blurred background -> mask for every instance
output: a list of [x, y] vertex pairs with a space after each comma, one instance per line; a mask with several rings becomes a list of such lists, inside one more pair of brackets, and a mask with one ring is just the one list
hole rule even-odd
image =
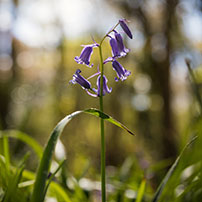
[[[125, 57], [119, 60], [122, 65], [133, 73], [123, 82], [114, 82], [115, 73], [109, 63], [105, 67], [105, 73], [109, 80], [108, 85], [113, 88], [112, 93], [104, 97], [104, 111], [126, 125], [130, 129], [135, 132], [136, 136], [132, 137], [117, 127], [106, 123], [106, 134], [108, 175], [119, 167], [131, 156], [137, 160], [137, 164], [143, 171], [159, 162], [164, 162], [164, 167], [169, 166], [173, 161], [189, 137], [188, 128], [193, 117], [199, 113], [199, 108], [192, 93], [186, 65], [184, 59], [189, 58], [192, 62], [192, 66], [197, 76], [197, 81], [202, 84], [202, 0], [57, 0], [0, 0], [0, 130], [11, 129], [17, 129], [26, 133], [35, 138], [41, 145], [45, 144], [52, 129], [64, 116], [77, 110], [93, 107], [99, 108], [99, 100], [86, 94], [79, 85], [69, 85], [70, 80], [78, 67], [82, 70], [82, 74], [86, 77], [97, 71], [97, 64], [99, 63], [98, 50], [94, 48], [94, 53], [91, 60], [96, 65], [91, 69], [83, 65], [78, 65], [74, 60], [74, 56], [79, 56], [82, 49], [81, 44], [92, 44], [92, 37], [99, 42], [106, 32], [122, 18], [130, 20], [129, 26], [134, 36], [133, 40], [124, 37], [126, 47], [132, 51]], [[86, 175], [95, 180], [100, 169], [100, 150], [99, 121], [95, 118], [84, 114], [77, 117], [67, 126], [61, 137], [61, 141], [65, 147], [65, 151], [67, 158], [67, 171], [75, 176], [80, 176], [84, 168], [88, 170]], [[20, 142], [11, 140], [13, 157], [14, 162], [29, 148]], [[110, 47], [107, 39], [104, 45], [104, 59], [110, 55]], [[28, 165], [28, 169], [35, 170], [37, 163], [31, 159]], [[159, 175], [155, 178], [154, 182], [158, 180]], [[92, 78], [92, 83], [97, 81]]]

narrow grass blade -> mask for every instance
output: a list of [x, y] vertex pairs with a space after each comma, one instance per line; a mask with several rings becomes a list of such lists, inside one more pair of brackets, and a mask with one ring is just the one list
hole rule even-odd
[[201, 111], [202, 114], [202, 100], [201, 95], [199, 90], [199, 86], [197, 85], [197, 81], [193, 71], [191, 67], [191, 61], [189, 59], [185, 59], [186, 64], [190, 75], [191, 77], [192, 83], [191, 81], [193, 91], [199, 104]]
[[51, 134], [47, 144], [44, 150], [42, 158], [38, 169], [36, 178], [33, 191], [31, 198], [31, 202], [43, 202], [45, 197], [44, 193], [49, 170], [51, 163], [51, 161], [55, 147], [56, 143], [58, 138], [62, 132], [66, 124], [75, 116], [81, 113], [83, 111], [77, 111], [73, 113], [69, 115], [68, 115], [57, 124], [55, 128]]
[[8, 137], [7, 136], [3, 136], [3, 146], [4, 154], [6, 162], [6, 166], [7, 172], [9, 172], [10, 166], [10, 159], [9, 146]]
[[15, 174], [14, 175], [14, 176], [9, 179], [8, 185], [5, 195], [3, 199], [3, 202], [8, 202], [12, 199], [10, 198], [13, 197], [13, 193], [15, 193], [22, 176], [23, 171], [25, 166], [25, 162], [29, 156], [29, 153], [27, 153], [24, 157], [22, 162], [16, 170]]
[[35, 140], [27, 134], [24, 133], [16, 130], [4, 130], [6, 131], [1, 131], [0, 134], [0, 138], [6, 137], [15, 138], [22, 141], [23, 142], [31, 147], [39, 158], [41, 158], [43, 151], [43, 150], [40, 144]]
[[138, 190], [138, 194], [137, 197], [136, 202], [141, 202], [145, 191], [146, 184], [146, 180], [144, 179], [143, 179]]
[[197, 139], [197, 136], [195, 137], [188, 143], [187, 143], [183, 149], [180, 154], [177, 158], [172, 166], [167, 173], [157, 190], [155, 194], [154, 195], [152, 202], [158, 202], [162, 193], [162, 192], [168, 181], [176, 169], [179, 163], [179, 162], [187, 148]]
[[64, 164], [65, 162], [65, 160], [61, 161], [63, 162], [60, 162], [58, 167], [55, 171], [50, 177], [45, 188], [44, 195], [45, 198], [46, 193], [51, 182], [57, 173]]
[[42, 158], [38, 169], [33, 191], [31, 198], [31, 202], [43, 202], [44, 200], [45, 195], [44, 194], [46, 185], [46, 181], [48, 176], [49, 169], [51, 164], [51, 161], [55, 147], [57, 141], [64, 128], [69, 121], [73, 118], [79, 114], [84, 113], [90, 114], [108, 121], [125, 130], [131, 134], [133, 135], [133, 133], [122, 124], [111, 117], [103, 113], [96, 109], [88, 109], [86, 110], [78, 111], [71, 113], [73, 114], [68, 115], [57, 124], [55, 128], [51, 134], [47, 144], [44, 150]]
[[[10, 173], [7, 172], [6, 163], [5, 157], [4, 156], [0, 154], [0, 189], [3, 188], [4, 188], [5, 191], [5, 187], [6, 188], [8, 184], [8, 180], [10, 176]], [[0, 201], [1, 201], [3, 197], [1, 194]]]
[[[52, 194], [52, 196], [57, 197], [61, 198], [60, 199], [60, 200], [57, 201], [59, 202], [71, 202], [71, 201], [67, 193], [63, 188], [62, 186], [58, 184], [53, 181], [52, 181], [50, 185], [49, 189]], [[30, 181], [31, 184], [31, 181], [35, 179], [35, 173], [32, 172], [27, 170], [24, 170], [23, 173], [23, 178]], [[20, 187], [21, 182], [19, 185]]]

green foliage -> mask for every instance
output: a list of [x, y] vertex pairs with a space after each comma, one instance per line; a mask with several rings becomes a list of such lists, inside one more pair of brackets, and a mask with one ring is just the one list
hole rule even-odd
[[125, 130], [132, 135], [133, 135], [135, 134], [131, 131], [124, 125], [108, 115], [103, 113], [103, 112], [100, 111], [96, 109], [86, 109], [88, 110], [83, 110], [83, 112], [90, 114], [103, 119], [121, 128]]
[[179, 162], [183, 156], [185, 151], [196, 139], [196, 137], [194, 137], [183, 149], [181, 153], [176, 160], [172, 166], [169, 170], [162, 182], [156, 192], [152, 201], [153, 202], [161, 201], [159, 199], [162, 193], [162, 192], [168, 181], [171, 177], [172, 175], [175, 171], [176, 170], [179, 163]]
[[146, 183], [146, 181], [147, 180], [143, 179], [138, 190], [138, 195], [136, 201], [137, 202], [141, 202], [144, 195]]
[[48, 175], [49, 169], [51, 164], [51, 160], [54, 152], [56, 143], [59, 137], [67, 123], [73, 118], [79, 114], [84, 112], [85, 113], [93, 115], [108, 121], [124, 129], [131, 134], [134, 134], [128, 130], [123, 124], [121, 124], [117, 121], [111, 117], [96, 109], [88, 109], [86, 110], [73, 112], [72, 114], [68, 115], [63, 119], [59, 122], [51, 134], [47, 144], [44, 150], [42, 158], [39, 165], [34, 186], [33, 193], [31, 198], [31, 202], [40, 202], [44, 201], [44, 198], [46, 194], [47, 189], [46, 188], [46, 182]]
[[[52, 174], [50, 173], [51, 162], [56, 142], [59, 136], [62, 132], [66, 124], [74, 117], [82, 113], [86, 113], [103, 119], [123, 129], [131, 134], [134, 134], [120, 123], [111, 117], [103, 113], [96, 109], [89, 109], [75, 112], [67, 116], [56, 126], [51, 135], [48, 143], [45, 148], [44, 153], [41, 146], [32, 138], [26, 134], [16, 130], [12, 130], [0, 131], [0, 142], [1, 146], [0, 163], [0, 201], [5, 202], [13, 202], [46, 201], [49, 197], [53, 197], [59, 202], [69, 201], [78, 202], [98, 201], [100, 196], [100, 190], [96, 177], [92, 180], [86, 177], [90, 167], [88, 162], [88, 166], [81, 168], [82, 174], [77, 178], [72, 177], [71, 173], [66, 173], [64, 166], [64, 160], [58, 163]], [[189, 136], [196, 136], [184, 146], [175, 162], [171, 165], [171, 159], [167, 159], [146, 167], [140, 165], [140, 161], [133, 155], [129, 156], [119, 168], [113, 168], [114, 170], [111, 174], [109, 170], [107, 181], [107, 196], [109, 202], [136, 202], [145, 202], [149, 201], [158, 202], [170, 201], [177, 202], [197, 202], [201, 200], [202, 196], [202, 162], [201, 158], [202, 138], [202, 120], [201, 115], [197, 115], [192, 121], [188, 129]], [[33, 150], [41, 163], [37, 174], [31, 172], [25, 169], [25, 164], [29, 158], [28, 154], [24, 155], [20, 163], [16, 165], [12, 162], [12, 158], [9, 146], [9, 139], [16, 139], [21, 141]], [[152, 176], [160, 173], [165, 167], [170, 166], [170, 168], [158, 187], [153, 186], [153, 180]], [[200, 107], [200, 95], [198, 85], [196, 81], [192, 70], [189, 66], [192, 80], [193, 89], [193, 93], [197, 94], [196, 98]], [[40, 193], [40, 199], [37, 198], [31, 199], [34, 189], [39, 197]], [[37, 183], [37, 177], [39, 186], [36, 190]]]
[[[3, 150], [6, 155], [0, 155], [0, 201], [5, 202], [25, 202], [29, 201], [33, 184], [34, 184], [35, 174], [29, 171], [25, 170], [25, 165], [26, 161], [29, 157], [29, 153], [24, 155], [22, 162], [17, 166], [12, 166], [10, 161], [8, 165], [8, 160], [6, 157], [10, 156], [9, 149], [8, 138], [16, 138], [22, 141], [31, 147], [36, 153], [39, 159], [41, 156], [42, 147], [33, 139], [26, 134], [17, 131], [11, 130], [13, 131], [1, 131], [0, 135], [0, 139], [3, 139]], [[50, 182], [61, 167], [65, 161], [62, 161], [59, 165], [58, 169], [52, 174], [46, 186], [46, 190], [50, 184], [49, 192], [49, 196], [55, 197], [58, 201], [62, 202], [66, 201], [70, 201], [68, 196], [61, 186], [54, 182]]]
[[[171, 167], [154, 195], [153, 196], [154, 189], [151, 187], [150, 180], [147, 176], [148, 170], [143, 170], [134, 156], [128, 157], [120, 168], [112, 175], [108, 179], [108, 186], [111, 186], [113, 191], [108, 193], [108, 201], [122, 201], [126, 202], [133, 201], [139, 202], [150, 201], [153, 197], [153, 201], [164, 202], [162, 201], [190, 202], [188, 201], [198, 202], [202, 196], [202, 165], [201, 156], [202, 138], [201, 134], [202, 130], [201, 119], [199, 118], [194, 124], [192, 128], [193, 131], [197, 132], [198, 138], [193, 138], [184, 148], [179, 156]], [[0, 166], [1, 170], [0, 175], [0, 199], [5, 202], [8, 201], [22, 202], [29, 201], [32, 189], [34, 184], [35, 174], [29, 171], [25, 170], [25, 164], [30, 155], [26, 155], [18, 166], [12, 166], [12, 162], [7, 163], [6, 156], [10, 156], [9, 149], [8, 138], [15, 138], [19, 137], [19, 131], [6, 131], [1, 133], [1, 139], [5, 138], [3, 144], [5, 148], [4, 153], [0, 155]], [[82, 201], [87, 202], [94, 199], [100, 195], [92, 194], [100, 191], [95, 187], [90, 188], [81, 186], [80, 182], [85, 179], [86, 167], [83, 175], [79, 179], [72, 178], [73, 187], [71, 187], [67, 184], [66, 188], [53, 181], [56, 177], [56, 172], [60, 175], [63, 173], [58, 173], [59, 169], [64, 165], [64, 161], [62, 161], [55, 170], [55, 171], [49, 178], [45, 184], [45, 188], [44, 195], [47, 189], [47, 197], [53, 197], [57, 199], [57, 201], [71, 201], [76, 202]], [[169, 162], [163, 162], [153, 166], [152, 171], [154, 169], [156, 173]], [[63, 126], [70, 120], [79, 113], [76, 113], [62, 121]], [[26, 139], [30, 137], [24, 133], [21, 139], [27, 144]], [[38, 145], [29, 144], [30, 147], [36, 151], [36, 148], [42, 148]], [[72, 177], [68, 176], [64, 181], [70, 181]], [[90, 183], [96, 184], [95, 180]], [[63, 127], [59, 127], [60, 131]], [[41, 158], [39, 154], [37, 158]], [[99, 113], [96, 110], [95, 113]], [[101, 116], [106, 116], [101, 114]]]
[[[18, 197], [24, 192], [19, 192], [19, 188], [23, 189], [33, 185], [33, 182], [34, 176], [27, 171], [26, 171], [24, 176], [23, 172], [25, 167], [25, 160], [29, 156], [25, 155], [24, 159], [20, 166], [16, 168], [14, 174], [11, 174], [10, 156], [9, 151], [8, 137], [12, 138], [16, 138], [22, 141], [31, 147], [35, 151], [37, 155], [41, 160], [39, 168], [37, 173], [32, 196], [31, 197], [31, 201], [44, 201], [48, 188], [50, 184], [52, 185], [50, 189], [50, 196], [53, 189], [57, 193], [53, 195], [60, 201], [61, 199], [67, 201], [71, 201], [67, 195], [62, 190], [57, 184], [51, 183], [56, 174], [63, 165], [64, 161], [61, 162], [55, 172], [51, 175], [47, 181], [49, 171], [52, 157], [58, 137], [62, 132], [66, 124], [75, 116], [83, 112], [84, 113], [90, 114], [108, 121], [112, 123], [125, 130], [131, 134], [134, 134], [129, 130], [122, 124], [117, 121], [111, 117], [103, 113], [96, 109], [87, 109], [89, 110], [78, 111], [71, 114], [67, 116], [61, 121], [58, 124], [53, 131], [43, 153], [42, 158], [41, 157], [42, 150], [40, 145], [34, 140], [26, 134], [22, 133], [19, 131], [9, 130], [11, 131], [1, 131], [0, 136], [3, 140], [3, 152], [4, 156], [1, 156], [1, 185], [3, 194], [2, 195], [2, 201], [6, 202], [10, 201], [14, 199], [18, 202]], [[82, 200], [87, 197], [81, 193], [84, 193], [77, 184], [75, 187], [75, 192], [78, 200]], [[24, 194], [25, 198], [21, 197], [20, 196], [19, 201], [26, 201], [30, 194]], [[26, 181], [21, 182], [23, 176], [25, 177]], [[13, 196], [13, 192], [18, 195], [15, 197]]]
[[[41, 145], [36, 142], [37, 141], [28, 135], [20, 131], [14, 130], [6, 130], [4, 131], [0, 131], [0, 138], [4, 138], [3, 139], [8, 137], [13, 138], [15, 138], [23, 142], [29, 146], [31, 147], [38, 157], [39, 158], [41, 158], [43, 149], [42, 149]], [[10, 154], [5, 155], [7, 156]], [[5, 144], [7, 144], [6, 142]]]
[[[16, 201], [14, 200], [20, 201], [21, 199], [20, 195], [22, 194], [18, 194], [18, 184], [19, 184], [22, 177], [22, 174], [25, 166], [25, 162], [29, 155], [30, 154], [26, 154], [23, 159], [22, 163], [20, 163], [20, 164], [16, 169], [13, 174], [10, 174], [10, 171], [9, 174], [8, 183], [3, 200], [1, 201], [6, 202], [7, 202]], [[8, 173], [8, 170], [7, 171]]]

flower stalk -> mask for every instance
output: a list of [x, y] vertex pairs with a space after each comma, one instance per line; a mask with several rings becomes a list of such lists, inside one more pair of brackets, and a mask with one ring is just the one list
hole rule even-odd
[[[102, 117], [100, 120], [100, 124], [101, 142], [101, 188], [102, 202], [105, 202], [106, 200], [106, 185], [105, 168], [105, 161], [106, 157], [105, 152], [106, 154], [105, 143], [104, 125], [104, 120]], [[100, 110], [102, 112], [104, 111], [103, 100], [103, 84], [104, 68], [104, 64], [102, 52], [102, 44], [105, 39], [119, 24], [118, 22], [108, 33], [104, 36], [99, 45], [99, 49], [100, 65], [101, 76], [100, 79], [100, 94], [99, 98]]]
[[[102, 39], [99, 44], [93, 39], [94, 44], [86, 45], [81, 45], [84, 47], [80, 55], [75, 57], [75, 61], [79, 64], [83, 64], [89, 67], [93, 67], [93, 64], [90, 65], [90, 58], [93, 52], [93, 48], [99, 48], [100, 69], [97, 73], [93, 75], [86, 79], [80, 74], [81, 70], [79, 68], [73, 76], [73, 79], [69, 82], [73, 84], [78, 83], [88, 94], [94, 97], [99, 97], [100, 112], [103, 113], [104, 110], [103, 97], [106, 93], [111, 93], [112, 89], [107, 86], [107, 78], [104, 74], [104, 64], [109, 63], [107, 62], [112, 62], [112, 68], [116, 71], [118, 78], [115, 77], [115, 81], [120, 81], [118, 80], [124, 81], [132, 73], [126, 69], [116, 60], [122, 57], [126, 56], [129, 51], [124, 45], [122, 36], [115, 29], [120, 23], [120, 25], [127, 36], [132, 39], [132, 34], [129, 28], [126, 23], [127, 23], [127, 19], [121, 19], [115, 26], [106, 33]], [[102, 202], [106, 202], [106, 188], [105, 165], [105, 145], [104, 122], [104, 117], [99, 117], [101, 118], [100, 122], [101, 144], [101, 188]], [[102, 45], [104, 41], [108, 36], [110, 39], [110, 44], [112, 52], [112, 57], [108, 57], [104, 62], [103, 58], [102, 49]], [[91, 83], [88, 80], [93, 77], [99, 75], [97, 79], [97, 89], [91, 87]]]
[[[106, 185], [105, 168], [105, 142], [104, 125], [104, 119], [101, 118], [100, 120], [100, 124], [101, 142], [101, 186], [102, 198], [102, 202], [105, 202], [106, 200], [106, 188], [105, 183]], [[100, 85], [100, 93], [99, 100], [100, 106], [100, 110], [102, 113], [104, 109], [103, 104], [103, 82], [104, 68], [102, 52], [101, 42], [99, 47], [100, 65], [101, 70]]]

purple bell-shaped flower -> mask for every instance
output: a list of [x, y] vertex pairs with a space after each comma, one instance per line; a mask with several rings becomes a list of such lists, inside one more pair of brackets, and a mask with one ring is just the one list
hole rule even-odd
[[131, 73], [131, 72], [125, 69], [118, 61], [114, 60], [112, 63], [112, 66], [115, 71], [116, 71], [118, 78], [116, 76], [115, 81], [121, 80], [122, 81], [123, 81], [127, 79], [127, 78]]
[[120, 54], [117, 41], [116, 39], [111, 37], [110, 41], [110, 45], [112, 49], [112, 54], [113, 58], [121, 56], [120, 55]]
[[[107, 82], [108, 82], [107, 78], [103, 75], [103, 95], [102, 93], [103, 97], [106, 93], [111, 93], [112, 92], [112, 88], [110, 88], [107, 86]], [[96, 92], [97, 96], [100, 96], [100, 92], [101, 86], [100, 84], [101, 80], [101, 76], [98, 76], [97, 81], [97, 85], [98, 89], [96, 90], [95, 88], [94, 91]]]
[[80, 69], [77, 69], [74, 75], [73, 74], [73, 79], [69, 82], [73, 84], [79, 83], [77, 84], [81, 85], [82, 88], [87, 89], [91, 89], [91, 83], [86, 79], [82, 76], [80, 75], [81, 71]]
[[93, 52], [93, 47], [99, 46], [96, 44], [92, 44], [90, 45], [83, 45], [84, 47], [79, 57], [77, 56], [74, 58], [77, 63], [80, 64], [84, 64], [88, 66], [88, 67], [92, 67], [93, 65], [92, 63], [90, 66], [90, 58]]
[[129, 51], [129, 49], [125, 48], [123, 41], [123, 39], [121, 35], [122, 34], [120, 34], [114, 30], [115, 34], [115, 38], [117, 43], [119, 54], [120, 57], [126, 56], [126, 55]]

